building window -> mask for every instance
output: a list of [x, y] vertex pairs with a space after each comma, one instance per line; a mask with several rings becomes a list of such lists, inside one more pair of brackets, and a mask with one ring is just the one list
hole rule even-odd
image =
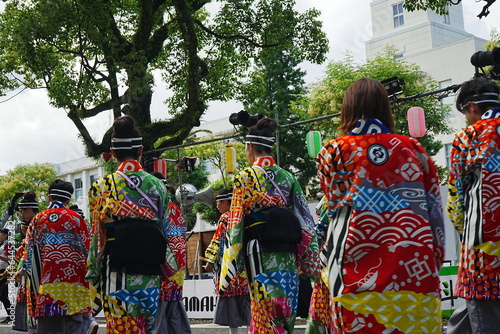
[[393, 14], [394, 28], [404, 25], [403, 5], [403, 3], [402, 2], [392, 6], [393, 10]]
[[91, 174], [90, 177], [90, 185], [92, 185], [96, 180], [97, 182], [98, 176], [97, 174], [96, 174]]
[[83, 183], [81, 178], [76, 178], [74, 179], [75, 197], [76, 199], [80, 198], [83, 194]]
[[446, 24], [450, 24], [450, 20], [449, 9], [450, 11], [449, 5], [447, 5], [445, 6], [446, 14], [443, 14], [443, 22]]
[[[450, 92], [450, 94], [449, 95], [442, 98], [441, 97], [441, 102], [443, 106], [446, 106], [453, 107], [454, 101], [454, 97], [456, 94]], [[446, 80], [444, 80], [439, 82], [439, 88], [442, 89], [446, 88], [452, 85], [452, 80], [450, 79]]]

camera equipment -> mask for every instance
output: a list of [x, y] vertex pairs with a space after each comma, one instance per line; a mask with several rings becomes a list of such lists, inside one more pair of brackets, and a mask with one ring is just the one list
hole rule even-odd
[[[475, 77], [479, 77], [482, 76], [492, 78], [490, 79], [500, 80], [500, 48], [497, 47], [490, 51], [479, 51], [475, 53], [471, 56], [471, 62], [475, 67]], [[491, 66], [489, 72], [486, 71], [482, 68], [487, 66]]]
[[479, 51], [475, 53], [472, 55], [470, 60], [472, 65], [476, 66], [477, 67], [483, 67], [491, 65], [500, 65], [500, 48], [497, 47], [490, 51]]
[[237, 113], [232, 113], [229, 118], [229, 122], [234, 125], [241, 125], [245, 127], [250, 127], [256, 124], [260, 119], [264, 118], [264, 114], [250, 115], [246, 110], [242, 110]]
[[386, 90], [388, 94], [389, 98], [391, 98], [403, 92], [404, 80], [396, 77], [391, 77], [391, 78], [381, 81], [382, 84]]

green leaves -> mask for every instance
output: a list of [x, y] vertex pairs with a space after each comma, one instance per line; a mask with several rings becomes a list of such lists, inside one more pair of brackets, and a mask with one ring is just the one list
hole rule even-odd
[[[360, 64], [355, 63], [351, 56], [347, 55], [344, 60], [330, 63], [327, 67], [325, 78], [314, 85], [308, 103], [309, 112], [316, 117], [331, 114], [340, 113], [343, 97], [347, 89], [352, 82], [363, 77], [370, 77], [381, 81], [393, 77], [397, 77], [404, 80], [403, 94], [398, 97], [410, 96], [438, 89], [438, 83], [428, 77], [422, 76], [422, 72], [416, 64], [409, 63], [396, 57], [396, 52], [393, 47], [389, 47], [374, 58]], [[451, 129], [446, 121], [451, 107], [442, 104], [434, 95], [408, 101], [392, 103], [392, 108], [395, 120], [396, 132], [405, 135], [409, 135], [408, 126], [406, 116], [407, 111], [412, 105], [417, 104], [425, 110], [427, 134], [419, 140], [427, 150], [430, 155], [435, 155], [442, 145], [439, 141], [434, 140], [437, 134], [450, 133]], [[336, 130], [337, 124], [335, 120], [325, 121], [319, 127], [323, 132], [323, 138], [332, 138], [337, 136]]]
[[56, 179], [56, 171], [52, 166], [45, 164], [36, 164], [30, 164], [18, 165], [12, 170], [7, 171], [6, 175], [0, 176], [0, 209], [3, 213], [7, 206], [7, 202], [11, 200], [15, 193], [23, 193], [27, 191], [33, 191], [36, 193], [40, 208], [46, 208], [48, 203], [47, 194], [50, 183]]
[[446, 6], [450, 5], [450, 1], [446, 0], [405, 0], [403, 4], [404, 8], [409, 11], [420, 10], [430, 9], [435, 11], [439, 14], [442, 15], [447, 13]]
[[[125, 113], [133, 115], [144, 136], [145, 151], [151, 150], [159, 138], [166, 138], [158, 148], [179, 144], [199, 122], [209, 102], [216, 100], [227, 101], [239, 95], [252, 66], [266, 56], [263, 50], [275, 47], [295, 56], [298, 62], [306, 60], [318, 63], [324, 60], [327, 44], [316, 9], [300, 13], [294, 9], [295, 2], [291, 0], [221, 0], [219, 10], [212, 10], [213, 18], [205, 7], [211, 1], [203, 0], [140, 1], [136, 0], [6, 0], [5, 10], [0, 15], [0, 94], [19, 87], [46, 88], [52, 106], [64, 109], [79, 131], [90, 156], [96, 156], [109, 148], [109, 133], [97, 139], [92, 137], [83, 120], [111, 110], [115, 118]], [[151, 117], [151, 100], [158, 78], [166, 82], [168, 92], [162, 92], [166, 99], [162, 117], [154, 121]]]

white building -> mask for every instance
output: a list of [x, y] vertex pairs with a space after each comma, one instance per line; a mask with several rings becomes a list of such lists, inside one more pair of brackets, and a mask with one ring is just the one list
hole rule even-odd
[[[403, 7], [403, 1], [385, 0], [372, 0], [371, 9], [373, 36], [366, 44], [366, 50], [367, 58], [372, 58], [387, 45], [394, 45], [402, 58], [409, 62], [419, 65], [424, 74], [439, 82], [440, 88], [448, 87], [454, 84], [459, 84], [474, 77], [475, 67], [470, 63], [471, 56], [477, 51], [484, 51], [483, 45], [487, 41], [464, 31], [464, 22], [462, 4], [448, 6], [449, 15], [439, 15], [430, 10], [410, 12], [406, 12]], [[465, 117], [454, 108], [455, 95], [451, 95], [441, 102], [452, 106], [452, 112], [449, 118], [450, 123], [453, 128], [458, 130], [466, 126]], [[438, 137], [446, 146], [434, 157], [437, 164], [447, 167], [449, 163], [449, 152], [453, 134]]]
[[104, 168], [98, 164], [95, 160], [87, 157], [83, 157], [77, 159], [53, 165], [58, 177], [72, 183], [75, 189], [73, 197], [74, 201], [78, 204], [79, 208], [83, 211], [86, 218], [89, 219], [88, 202], [88, 191], [93, 182], [99, 178], [104, 176]]
[[[424, 75], [431, 77], [439, 83], [440, 88], [445, 88], [455, 84], [459, 84], [472, 78], [475, 72], [475, 68], [470, 61], [471, 56], [478, 51], [484, 51], [483, 46], [487, 41], [464, 31], [464, 24], [462, 4], [448, 6], [449, 15], [439, 15], [430, 10], [410, 12], [406, 12], [403, 7], [403, 1], [387, 0], [372, 0], [371, 9], [373, 36], [366, 43], [367, 58], [371, 58], [381, 51], [388, 45], [394, 45], [399, 52], [398, 56], [409, 62], [419, 65]], [[453, 94], [442, 100], [443, 104], [449, 105], [453, 108], [449, 118], [450, 126], [457, 131], [466, 126], [465, 116], [454, 108], [455, 94]], [[445, 224], [447, 237], [445, 260], [457, 260], [457, 248], [455, 232], [450, 221]], [[445, 145], [434, 158], [436, 163], [444, 167], [449, 167], [449, 153], [454, 134], [438, 136]], [[446, 195], [447, 187], [442, 187], [442, 194]]]

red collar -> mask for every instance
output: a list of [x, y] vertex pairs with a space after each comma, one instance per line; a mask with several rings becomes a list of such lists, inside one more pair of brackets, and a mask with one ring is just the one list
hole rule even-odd
[[138, 161], [134, 160], [125, 160], [127, 161], [123, 161], [118, 168], [118, 171], [127, 172], [143, 171], [144, 170], [140, 163]]
[[253, 165], [261, 166], [262, 167], [266, 167], [275, 166], [276, 164], [275, 160], [270, 156], [261, 156], [263, 157], [259, 157], [254, 160]]

